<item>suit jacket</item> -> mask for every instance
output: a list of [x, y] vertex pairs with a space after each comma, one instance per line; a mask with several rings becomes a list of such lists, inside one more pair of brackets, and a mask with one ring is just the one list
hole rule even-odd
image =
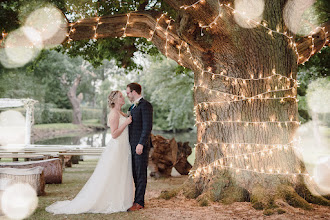
[[[131, 113], [132, 118], [132, 122], [129, 126], [129, 140], [132, 150], [132, 152], [135, 152], [135, 149], [138, 144], [142, 144], [147, 149], [151, 147], [152, 146], [151, 139], [151, 134], [153, 119], [153, 108], [151, 104], [149, 102], [142, 98], [139, 102], [135, 108], [130, 107], [129, 110]], [[144, 153], [147, 150], [143, 150]]]

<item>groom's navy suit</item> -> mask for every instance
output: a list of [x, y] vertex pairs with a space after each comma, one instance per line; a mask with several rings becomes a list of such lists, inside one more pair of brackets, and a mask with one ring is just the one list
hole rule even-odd
[[[147, 175], [148, 157], [150, 148], [152, 144], [150, 135], [151, 135], [153, 116], [153, 109], [151, 104], [147, 101], [142, 98], [139, 102], [136, 107], [131, 106], [129, 110], [132, 116], [132, 122], [129, 126], [129, 141], [131, 146], [132, 156], [132, 165], [133, 175], [135, 186], [135, 196], [134, 203], [137, 203], [144, 207], [144, 198], [146, 189], [147, 181]], [[136, 154], [136, 147], [139, 143], [143, 145], [143, 153], [140, 155]]]

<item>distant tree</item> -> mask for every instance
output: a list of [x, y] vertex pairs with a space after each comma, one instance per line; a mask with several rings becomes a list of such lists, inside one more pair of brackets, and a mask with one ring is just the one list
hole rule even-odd
[[190, 70], [183, 74], [177, 74], [176, 72], [179, 67], [177, 63], [164, 57], [158, 57], [154, 58], [151, 58], [150, 67], [147, 67], [140, 78], [140, 83], [143, 84], [144, 90], [144, 94], [148, 96], [154, 107], [154, 116], [155, 120], [154, 124], [156, 128], [163, 130], [171, 130], [175, 132], [188, 129], [193, 127], [195, 122], [194, 120], [193, 105], [193, 90], [191, 89], [193, 86], [193, 74]]

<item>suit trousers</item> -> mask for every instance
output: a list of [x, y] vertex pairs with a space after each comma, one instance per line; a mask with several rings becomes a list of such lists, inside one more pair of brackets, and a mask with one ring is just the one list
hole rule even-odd
[[135, 196], [134, 203], [137, 203], [144, 207], [144, 197], [146, 189], [147, 183], [147, 170], [148, 162], [149, 148], [147, 147], [143, 149], [143, 154], [139, 155], [132, 151], [132, 160], [133, 176], [135, 187]]

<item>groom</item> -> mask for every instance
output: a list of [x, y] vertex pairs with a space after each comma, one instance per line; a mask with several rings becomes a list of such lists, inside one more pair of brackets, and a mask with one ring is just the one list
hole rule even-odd
[[148, 158], [149, 150], [152, 144], [150, 135], [152, 130], [153, 110], [152, 105], [142, 97], [141, 93], [142, 87], [137, 83], [131, 83], [127, 85], [126, 92], [127, 96], [132, 103], [135, 103], [128, 109], [131, 113], [132, 118], [132, 122], [129, 126], [129, 141], [131, 146], [132, 158], [132, 165], [133, 177], [135, 185], [135, 194], [134, 203], [132, 207], [127, 210], [130, 211], [135, 211], [144, 208], [144, 198], [146, 189], [147, 181], [147, 174]]

